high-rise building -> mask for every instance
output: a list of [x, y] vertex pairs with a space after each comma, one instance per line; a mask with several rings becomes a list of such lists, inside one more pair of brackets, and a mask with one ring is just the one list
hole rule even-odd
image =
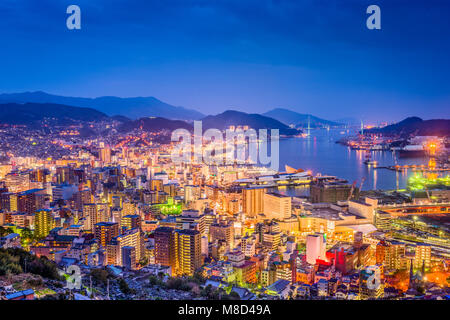
[[198, 268], [200, 268], [202, 263], [201, 258], [201, 235], [199, 231], [195, 230], [190, 230], [187, 229], [183, 230], [177, 230], [176, 232], [177, 234], [179, 258], [179, 269], [178, 273], [181, 275], [187, 275], [192, 276]]
[[141, 217], [138, 215], [126, 215], [121, 218], [121, 226], [122, 230], [125, 229], [141, 228]]
[[45, 189], [30, 189], [32, 190], [23, 191], [17, 195], [17, 201], [18, 211], [20, 212], [33, 213], [38, 210], [44, 208], [44, 205], [46, 196]]
[[262, 187], [256, 187], [252, 188], [242, 189], [243, 212], [248, 216], [253, 217], [264, 212], [264, 196], [266, 189]]
[[406, 244], [401, 242], [395, 241], [389, 241], [385, 251], [385, 266], [390, 269], [395, 270], [403, 270], [407, 269], [408, 265], [408, 260], [406, 256]]
[[176, 217], [176, 223], [178, 229], [192, 229], [197, 230], [203, 235], [206, 231], [206, 224], [207, 216], [203, 213], [198, 210], [183, 210], [182, 214]]
[[209, 230], [211, 242], [214, 242], [220, 240], [226, 241], [229, 245], [229, 246], [231, 250], [234, 246], [234, 228], [232, 223], [213, 223], [209, 228]]
[[18, 204], [17, 202], [18, 198], [18, 194], [9, 192], [5, 192], [0, 195], [1, 202], [1, 209], [8, 212], [17, 212], [18, 210]]
[[35, 234], [39, 237], [46, 237], [49, 233], [52, 228], [53, 230], [54, 221], [51, 210], [42, 209], [35, 212]]
[[120, 250], [122, 250], [121, 255], [122, 253], [122, 266], [129, 270], [133, 270], [136, 269], [136, 248], [131, 246], [125, 246]]
[[118, 223], [112, 222], [102, 222], [95, 224], [95, 238], [99, 240], [99, 245], [103, 247], [105, 247], [111, 242], [113, 238], [117, 237], [119, 234], [119, 227]]
[[111, 163], [111, 149], [109, 147], [105, 147], [100, 150], [100, 160], [104, 163], [106, 164]]
[[58, 184], [62, 184], [67, 183], [65, 184], [70, 184], [74, 183], [74, 172], [72, 168], [70, 167], [57, 167], [56, 170], [56, 179]]
[[200, 195], [200, 187], [192, 185], [186, 185], [184, 188], [184, 199], [185, 203], [188, 203], [196, 200], [199, 199]]
[[[135, 261], [139, 262], [144, 255], [144, 239], [139, 228], [134, 228], [136, 229], [127, 230], [122, 234], [116, 237], [112, 242], [116, 246], [115, 251], [116, 257], [116, 261], [118, 261], [121, 265], [123, 262], [122, 251], [123, 247], [133, 247], [135, 250]], [[108, 249], [109, 250], [113, 251], [115, 250]]]
[[154, 230], [155, 252], [155, 263], [160, 264], [164, 266], [170, 266], [172, 274], [177, 274], [178, 256], [177, 235], [174, 229], [169, 227], [159, 227]]
[[307, 235], [306, 240], [306, 260], [308, 263], [313, 265], [316, 264], [317, 259], [325, 260], [326, 256], [326, 242], [324, 234], [320, 233], [316, 233], [316, 234]]
[[414, 269], [419, 270], [421, 270], [422, 266], [426, 270], [430, 269], [431, 263], [431, 245], [425, 244], [419, 244], [421, 245], [416, 245], [415, 249], [414, 268]]
[[27, 171], [23, 171], [19, 172], [15, 171], [7, 174], [5, 178], [5, 185], [8, 189], [9, 192], [16, 193], [25, 191], [29, 189], [30, 189], [30, 183], [29, 174]]
[[280, 194], [274, 193], [264, 193], [264, 201], [263, 210], [264, 214], [267, 219], [273, 219], [282, 220], [287, 219], [291, 217], [291, 197]]

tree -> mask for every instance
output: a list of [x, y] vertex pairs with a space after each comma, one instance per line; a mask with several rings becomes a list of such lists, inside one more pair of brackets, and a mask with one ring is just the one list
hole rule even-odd
[[109, 276], [109, 275], [108, 271], [100, 268], [96, 268], [98, 269], [92, 269], [90, 273], [90, 276], [92, 276], [93, 280], [102, 285], [106, 285], [107, 284], [107, 280]]
[[142, 266], [146, 266], [149, 262], [148, 258], [144, 256], [145, 257], [143, 257], [139, 260], [139, 264]]
[[14, 232], [12, 228], [8, 227], [10, 228], [5, 228], [2, 226], [0, 226], [0, 237], [3, 237]]
[[118, 281], [119, 287], [122, 292], [122, 293], [127, 294], [135, 294], [136, 292], [135, 290], [130, 288], [128, 285], [128, 284], [123, 278], [119, 278]]

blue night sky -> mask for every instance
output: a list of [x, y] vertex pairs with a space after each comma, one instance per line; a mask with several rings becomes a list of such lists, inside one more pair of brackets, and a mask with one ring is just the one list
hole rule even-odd
[[[369, 120], [399, 120], [407, 116], [415, 115], [425, 118], [449, 118], [450, 92], [450, 1], [356, 0], [228, 0], [164, 0], [156, 1], [114, 0], [103, 1], [87, 0], [0, 0], [0, 92], [44, 91], [54, 94], [89, 97], [112, 95], [125, 97], [138, 96], [153, 96], [168, 103], [196, 109], [207, 114], [215, 114], [231, 108], [247, 112], [265, 112], [277, 106], [330, 119], [336, 119], [349, 116]], [[80, 5], [82, 14], [82, 30], [66, 29], [66, 7], [71, 4]], [[382, 30], [367, 30], [366, 25], [366, 8], [372, 4], [380, 5]]]

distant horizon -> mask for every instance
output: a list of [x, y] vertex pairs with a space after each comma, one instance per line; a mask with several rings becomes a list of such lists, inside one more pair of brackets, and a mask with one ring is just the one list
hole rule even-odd
[[[62, 95], [42, 90], [28, 90], [30, 91], [16, 92], [0, 92], [0, 95], [5, 94], [13, 94], [36, 93], [41, 93], [54, 96], [68, 97], [75, 98], [88, 99], [109, 98], [107, 97], [124, 99], [143, 98], [152, 98], [175, 107], [179, 107], [200, 112], [200, 111], [195, 108], [189, 108], [182, 105], [175, 105], [167, 101], [160, 99], [154, 95], [124, 96], [110, 95], [88, 96], [81, 96], [75, 95], [71, 96], [67, 95]], [[315, 116], [325, 120], [337, 122], [339, 120], [347, 118], [361, 121], [367, 121], [364, 119], [356, 117], [358, 116], [344, 115], [337, 119], [332, 118], [322, 117], [314, 113], [309, 113], [295, 110], [292, 108], [282, 106], [274, 107], [258, 112], [249, 112], [242, 110], [235, 106], [229, 106], [218, 112], [214, 113], [205, 113], [201, 112], [204, 116], [217, 115], [227, 111], [236, 111], [251, 114], [257, 114], [264, 115], [264, 113], [277, 109], [282, 109], [302, 114]], [[366, 120], [371, 123], [365, 123], [368, 125], [375, 125], [383, 122], [392, 123], [396, 123], [411, 117], [418, 117], [425, 120], [450, 119], [450, 117], [425, 118], [414, 114], [410, 114], [401, 119], [389, 120], [382, 118], [371, 120]], [[123, 114], [112, 114], [109, 116], [118, 116]], [[88, 108], [97, 109], [95, 106]], [[0, 104], [4, 103], [0, 98]], [[29, 102], [32, 103], [41, 103], [39, 102]], [[154, 117], [150, 115], [145, 117]], [[45, 103], [52, 103], [50, 102], [42, 102]], [[85, 106], [80, 108], [86, 108]]]

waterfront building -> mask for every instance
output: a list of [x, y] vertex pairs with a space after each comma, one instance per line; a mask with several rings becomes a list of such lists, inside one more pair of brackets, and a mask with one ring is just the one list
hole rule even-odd
[[273, 219], [282, 220], [287, 219], [291, 217], [291, 197], [280, 194], [274, 193], [265, 193], [264, 196], [263, 212], [265, 216], [265, 218], [269, 219]]

